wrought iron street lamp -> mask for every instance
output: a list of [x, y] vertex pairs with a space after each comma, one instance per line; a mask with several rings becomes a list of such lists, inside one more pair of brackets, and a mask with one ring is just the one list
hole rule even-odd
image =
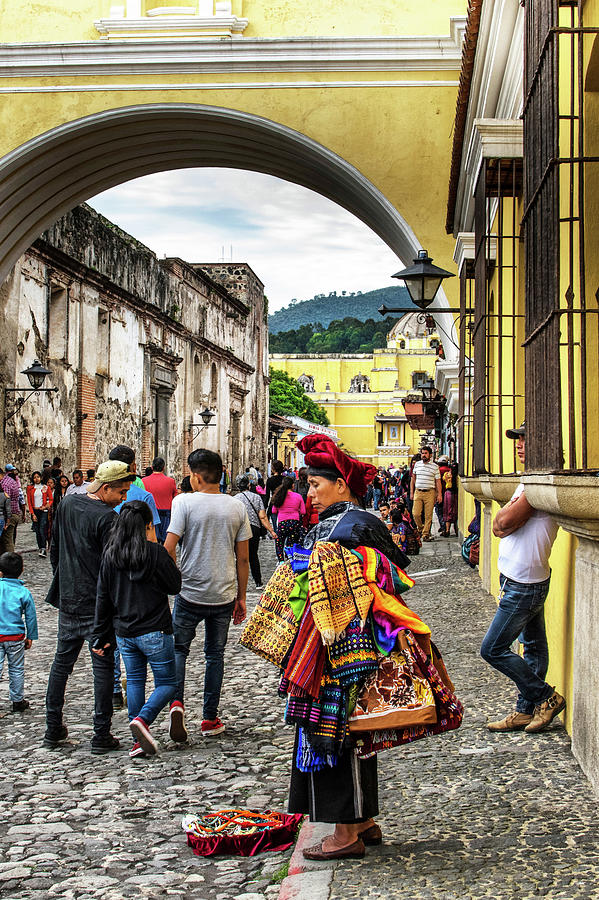
[[215, 413], [208, 408], [206, 408], [200, 412], [200, 418], [202, 419], [202, 423], [194, 423], [192, 421], [189, 425], [190, 434], [194, 428], [198, 429], [195, 435], [192, 435], [191, 442], [207, 427], [216, 427], [216, 423], [210, 422], [215, 415]]
[[[426, 250], [418, 250], [418, 256], [414, 260], [412, 265], [396, 273], [391, 277], [403, 280], [412, 301], [418, 309], [425, 311], [433, 301], [444, 279], [454, 277], [453, 273], [434, 265]], [[384, 316], [388, 313], [404, 313], [415, 312], [414, 307], [392, 308], [382, 305], [378, 310], [380, 314]], [[459, 309], [444, 308], [441, 312], [460, 312]]]
[[[47, 376], [52, 374], [50, 370], [46, 368], [36, 359], [33, 364], [20, 373], [26, 375], [32, 388], [5, 387], [5, 404], [4, 425], [20, 411], [25, 402], [35, 394], [46, 393], [57, 393], [58, 387], [43, 388], [42, 386]], [[14, 407], [11, 411], [7, 411], [10, 394], [12, 394], [12, 404]]]

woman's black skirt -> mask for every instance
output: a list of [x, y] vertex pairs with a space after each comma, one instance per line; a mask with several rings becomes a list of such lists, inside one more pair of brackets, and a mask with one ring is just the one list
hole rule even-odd
[[378, 815], [378, 794], [377, 761], [376, 755], [365, 760], [360, 760], [353, 749], [345, 750], [335, 767], [326, 767], [321, 771], [313, 773], [303, 773], [296, 768], [296, 759], [298, 739], [298, 728], [296, 732], [289, 797], [289, 812], [309, 814], [310, 821], [345, 824], [358, 823]]

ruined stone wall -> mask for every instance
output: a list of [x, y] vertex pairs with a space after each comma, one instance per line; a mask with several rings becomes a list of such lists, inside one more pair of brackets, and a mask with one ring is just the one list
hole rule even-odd
[[[41, 236], [17, 264], [6, 283], [0, 287], [0, 322], [4, 322], [6, 339], [0, 350], [0, 371], [6, 384], [27, 383], [18, 372], [37, 358], [52, 371], [46, 382], [59, 388], [56, 394], [38, 395], [8, 422], [2, 441], [2, 460], [13, 460], [25, 471], [40, 467], [43, 457], [61, 455], [65, 470], [99, 464], [117, 442], [130, 444], [138, 453], [138, 468], [148, 464], [156, 453], [165, 457], [169, 471], [180, 478], [185, 472], [185, 460], [190, 450], [202, 446], [220, 451], [230, 468], [243, 468], [251, 461], [265, 465], [267, 409], [267, 362], [262, 351], [265, 343], [264, 300], [261, 281], [245, 266], [243, 291], [238, 284], [234, 293], [197, 267], [176, 259], [164, 260], [84, 205], [72, 211]], [[216, 411], [214, 427], [189, 429], [206, 406]]]

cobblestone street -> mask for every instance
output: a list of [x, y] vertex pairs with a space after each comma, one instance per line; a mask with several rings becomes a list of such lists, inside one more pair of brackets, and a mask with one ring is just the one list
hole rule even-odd
[[[153, 728], [163, 751], [153, 760], [130, 760], [126, 710], [115, 712], [112, 731], [122, 740], [124, 750], [101, 757], [90, 754], [92, 692], [89, 659], [83, 653], [69, 684], [65, 714], [70, 740], [56, 752], [43, 749], [45, 684], [54, 649], [56, 612], [43, 603], [50, 572], [49, 561], [27, 552], [24, 579], [36, 598], [41, 637], [26, 657], [26, 694], [33, 708], [22, 715], [9, 712], [7, 677], [0, 683], [0, 818], [0, 896], [7, 898], [119, 898], [168, 896], [206, 900], [257, 900], [277, 897], [290, 853], [205, 860], [192, 855], [181, 827], [181, 816], [229, 806], [285, 808], [293, 733], [281, 725], [282, 707], [276, 699], [277, 671], [237, 645], [241, 627], [231, 627], [221, 711], [228, 730], [217, 739], [200, 736], [203, 657], [200, 638], [194, 644], [188, 667], [187, 701], [191, 743], [181, 750], [167, 740], [164, 713]], [[599, 835], [596, 798], [570, 753], [568, 736], [558, 722], [545, 735], [491, 735], [484, 726], [488, 718], [503, 716], [514, 704], [510, 684], [482, 662], [477, 652], [494, 609], [494, 600], [483, 592], [477, 575], [461, 561], [456, 542], [437, 541], [413, 562], [410, 572], [442, 568], [447, 571], [420, 581], [409, 595], [409, 603], [429, 622], [467, 712], [460, 731], [379, 755], [383, 846], [368, 849], [366, 860], [337, 864], [330, 889], [330, 898], [430, 898], [436, 900], [467, 898], [590, 898], [599, 896], [597, 847]], [[273, 544], [262, 542], [265, 577], [275, 565]], [[27, 526], [20, 529], [18, 550], [33, 546]], [[258, 599], [255, 590], [249, 594], [250, 606]]]

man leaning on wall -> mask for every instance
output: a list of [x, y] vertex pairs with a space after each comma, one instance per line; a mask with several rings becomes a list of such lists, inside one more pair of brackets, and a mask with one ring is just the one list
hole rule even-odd
[[[497, 514], [493, 522], [493, 534], [500, 538], [498, 564], [500, 575], [499, 607], [481, 646], [481, 655], [488, 663], [514, 681], [519, 691], [515, 710], [499, 721], [487, 723], [491, 732], [523, 731], [534, 733], [544, 730], [566, 706], [566, 700], [545, 681], [549, 659], [545, 627], [544, 606], [550, 583], [549, 558], [558, 527], [556, 521], [549, 515], [532, 507], [527, 501], [522, 482], [508, 503]], [[526, 431], [524, 422], [519, 428], [506, 430], [507, 437], [517, 441], [516, 450], [523, 467], [525, 462]], [[511, 645], [519, 636], [523, 646], [523, 657], [512, 651]]]

